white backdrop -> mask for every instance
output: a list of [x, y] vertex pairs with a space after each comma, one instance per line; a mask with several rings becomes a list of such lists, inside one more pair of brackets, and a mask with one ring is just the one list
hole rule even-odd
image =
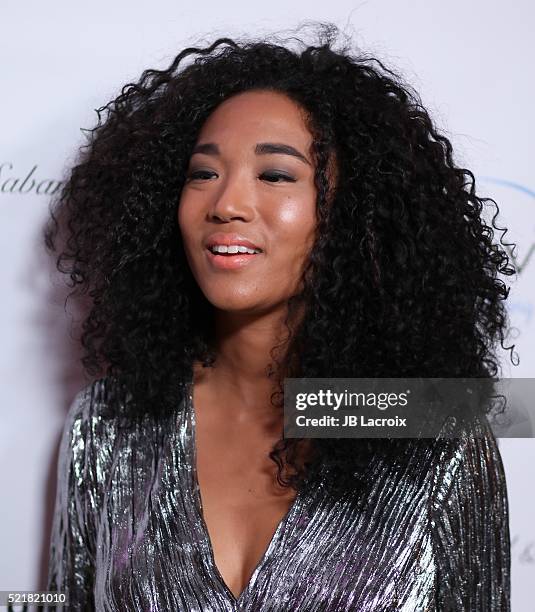
[[[169, 0], [74, 3], [63, 0], [48, 3], [4, 1], [1, 8], [0, 191], [2, 298], [0, 302], [0, 491], [2, 496], [0, 530], [0, 590], [43, 588], [58, 439], [68, 405], [77, 390], [85, 385], [76, 342], [69, 340], [70, 318], [63, 310], [63, 295], [38, 239], [47, 214], [48, 198], [83, 139], [79, 129], [95, 125], [95, 110], [117, 95], [122, 85], [137, 78], [148, 67], [164, 68], [178, 51], [201, 37], [212, 41], [216, 36], [265, 32], [293, 27], [305, 19], [329, 20], [346, 29], [360, 46], [401, 71], [419, 92], [440, 127], [453, 141], [459, 163], [473, 169], [483, 194], [493, 196], [502, 208], [500, 219], [509, 229], [506, 239], [517, 243], [516, 262], [520, 272], [511, 293], [510, 308], [520, 365], [514, 368], [504, 359], [503, 376], [533, 377], [535, 373], [535, 178], [532, 173], [534, 141], [533, 24], [535, 5], [525, 0], [460, 2], [373, 0], [358, 3], [331, 0], [325, 8], [312, 8], [309, 2], [270, 1], [269, 10], [238, 0], [187, 5]], [[534, 476], [535, 440], [499, 440], [507, 472], [511, 513], [513, 605], [514, 612], [535, 611], [531, 588], [535, 575]]]

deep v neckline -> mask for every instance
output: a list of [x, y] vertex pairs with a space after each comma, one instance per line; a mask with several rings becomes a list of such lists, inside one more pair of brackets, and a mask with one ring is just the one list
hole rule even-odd
[[201, 494], [197, 471], [196, 419], [195, 408], [193, 398], [193, 381], [188, 381], [187, 386], [187, 412], [191, 429], [191, 446], [190, 450], [192, 482], [192, 492], [194, 503], [202, 530], [202, 536], [208, 552], [208, 559], [211, 570], [228, 595], [235, 604], [241, 602], [256, 581], [268, 561], [272, 556], [280, 540], [280, 536], [286, 529], [287, 525], [297, 510], [302, 496], [302, 491], [298, 491], [290, 507], [278, 524], [264, 552], [257, 563], [249, 579], [237, 598], [225, 581], [216, 563], [212, 543], [206, 522], [204, 517]]

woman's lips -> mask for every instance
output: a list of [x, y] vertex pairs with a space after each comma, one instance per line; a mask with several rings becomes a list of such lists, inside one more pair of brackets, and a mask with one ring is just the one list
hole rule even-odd
[[263, 253], [249, 254], [245, 253], [227, 254], [214, 254], [211, 250], [206, 249], [208, 259], [211, 265], [216, 268], [222, 270], [226, 270], [239, 269], [248, 265], [251, 264], [253, 259], [260, 257]]

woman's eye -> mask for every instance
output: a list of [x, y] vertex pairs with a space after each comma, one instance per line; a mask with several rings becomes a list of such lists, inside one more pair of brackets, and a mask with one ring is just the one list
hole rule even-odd
[[281, 181], [294, 182], [297, 180], [291, 176], [284, 174], [276, 172], [266, 172], [262, 174], [258, 177], [263, 179], [269, 182], [279, 182]]
[[187, 180], [195, 180], [199, 179], [202, 180], [211, 178], [212, 175], [215, 175], [215, 173], [210, 171], [202, 170], [197, 170], [199, 171], [194, 171], [190, 173], [187, 177]]
[[[288, 182], [294, 182], [297, 180], [289, 175], [283, 173], [275, 172], [264, 172], [258, 177], [269, 182], [276, 183], [285, 181]], [[214, 176], [218, 176], [214, 172], [205, 170], [198, 170], [192, 172], [187, 175], [187, 181], [198, 180], [208, 180]]]

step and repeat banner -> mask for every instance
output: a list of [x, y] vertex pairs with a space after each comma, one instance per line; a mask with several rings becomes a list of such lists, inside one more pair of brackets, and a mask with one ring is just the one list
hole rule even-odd
[[[88, 383], [79, 363], [80, 355], [73, 325], [78, 313], [64, 303], [67, 292], [43, 248], [41, 236], [51, 196], [59, 189], [62, 177], [85, 140], [80, 130], [94, 127], [97, 118], [95, 110], [116, 96], [125, 83], [137, 80], [144, 68], [165, 68], [181, 48], [225, 36], [284, 32], [308, 20], [332, 21], [353, 38], [355, 44], [400, 72], [420, 93], [440, 129], [452, 140], [458, 164], [473, 169], [480, 194], [494, 198], [500, 207], [499, 225], [508, 229], [505, 241], [518, 244], [511, 256], [518, 275], [511, 287], [509, 309], [512, 326], [509, 344], [514, 343], [520, 364], [513, 366], [504, 351], [502, 376], [535, 378], [535, 201], [533, 100], [535, 96], [532, 67], [534, 46], [531, 25], [535, 16], [535, 5], [527, 2], [498, 3], [486, 0], [438, 2], [381, 0], [358, 3], [336, 0], [314, 10], [306, 1], [291, 3], [273, 0], [267, 12], [259, 5], [235, 1], [189, 5], [173, 1], [93, 3], [82, 6], [62, 0], [48, 3], [6, 1], [2, 5], [0, 127], [1, 336], [0, 353], [0, 488], [2, 503], [0, 527], [0, 590], [44, 588], [48, 543], [53, 506], [58, 441], [68, 405], [77, 391]], [[535, 476], [535, 439], [499, 439], [507, 475], [511, 518], [513, 611], [535, 611], [532, 587], [535, 577]]]

